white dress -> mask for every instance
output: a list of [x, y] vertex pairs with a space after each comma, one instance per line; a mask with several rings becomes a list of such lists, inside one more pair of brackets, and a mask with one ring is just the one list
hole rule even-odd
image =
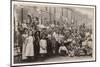
[[29, 35], [26, 34], [21, 35], [23, 36], [24, 40], [22, 48], [22, 60], [24, 60], [28, 58], [25, 56], [26, 50], [27, 40], [27, 36]]
[[57, 33], [55, 32], [54, 31], [53, 36], [56, 40], [57, 41], [59, 41], [59, 37]]
[[41, 39], [40, 42], [40, 54], [44, 54], [47, 53], [47, 41], [45, 39]]
[[33, 42], [33, 38], [34, 37], [31, 36], [27, 37], [27, 41], [26, 48], [25, 56], [34, 56], [34, 49]]
[[87, 41], [83, 41], [82, 44], [83, 48], [84, 47], [87, 45]]

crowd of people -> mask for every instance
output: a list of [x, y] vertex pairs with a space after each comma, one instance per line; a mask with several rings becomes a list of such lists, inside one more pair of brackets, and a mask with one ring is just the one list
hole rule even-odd
[[22, 57], [20, 58], [23, 60], [31, 61], [39, 59], [43, 60], [50, 57], [61, 56], [67, 56], [71, 57], [84, 55], [85, 56], [92, 56], [92, 49], [93, 51], [92, 47], [93, 37], [92, 32], [91, 30], [86, 28], [84, 23], [83, 25], [82, 23], [78, 28], [73, 28], [71, 27], [66, 29], [63, 27], [60, 28], [60, 26], [57, 27], [55, 26], [47, 28], [39, 28], [39, 18], [37, 17], [35, 17], [33, 21], [31, 18], [32, 17], [28, 15], [28, 21], [26, 22], [24, 21], [23, 23], [19, 23], [17, 29], [19, 30], [15, 31], [14, 36], [14, 41], [15, 45], [17, 43], [20, 50], [19, 52], [20, 52]]

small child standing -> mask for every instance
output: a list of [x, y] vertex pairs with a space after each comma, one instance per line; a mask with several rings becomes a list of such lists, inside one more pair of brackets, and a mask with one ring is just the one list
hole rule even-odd
[[32, 61], [34, 54], [34, 44], [33, 46], [34, 37], [32, 35], [32, 31], [30, 30], [27, 38], [26, 51], [25, 56], [27, 57], [28, 61]]
[[47, 53], [47, 42], [45, 38], [45, 35], [43, 35], [40, 41], [40, 55], [42, 60], [44, 60], [45, 57]]

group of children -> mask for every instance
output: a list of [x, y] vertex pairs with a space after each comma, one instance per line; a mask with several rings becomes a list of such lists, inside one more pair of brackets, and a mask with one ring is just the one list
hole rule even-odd
[[[39, 41], [36, 41], [36, 39], [34, 35], [33, 36], [33, 31], [31, 30], [25, 29], [25, 32], [22, 36], [23, 40], [22, 51], [22, 60], [26, 60], [30, 61], [34, 59], [38, 56], [37, 53], [41, 55], [42, 56], [43, 55], [44, 56], [47, 52], [47, 41], [45, 40], [45, 36], [42, 36], [41, 40], [39, 37]], [[36, 50], [39, 49], [39, 52]], [[37, 43], [38, 43], [38, 44], [37, 45]], [[38, 46], [40, 47], [37, 47]]]
[[[43, 59], [48, 56], [49, 57], [53, 55], [68, 56], [72, 57], [75, 56], [79, 55], [81, 52], [80, 53], [81, 49], [84, 53], [88, 54], [89, 53], [88, 50], [86, 49], [91, 48], [93, 47], [91, 47], [92, 43], [92, 40], [90, 36], [90, 34], [85, 37], [87, 37], [85, 41], [82, 42], [82, 46], [80, 48], [80, 44], [79, 46], [75, 41], [76, 40], [68, 39], [66, 41], [62, 40], [63, 38], [63, 34], [61, 37], [59, 42], [59, 38], [57, 42], [56, 39], [55, 40], [54, 36], [49, 36], [51, 35], [46, 36], [44, 33], [44, 36], [43, 34], [41, 38], [39, 35], [41, 34], [37, 33], [37, 35], [33, 35], [33, 31], [28, 29], [25, 29], [25, 33], [22, 35], [23, 39], [22, 54], [22, 60], [26, 60], [26, 59], [30, 61], [30, 60], [34, 59], [32, 60], [36, 59], [41, 58]], [[90, 50], [90, 55], [92, 52], [92, 50]], [[88, 53], [86, 53], [87, 51]]]

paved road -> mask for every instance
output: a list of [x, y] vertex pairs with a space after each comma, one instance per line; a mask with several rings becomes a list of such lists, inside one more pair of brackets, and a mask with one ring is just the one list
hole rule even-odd
[[[38, 63], [51, 62], [62, 62], [62, 61], [67, 62], [80, 61], [78, 60], [83, 61], [81, 60], [86, 61], [88, 59], [89, 60], [93, 58], [90, 56], [82, 56], [78, 57], [78, 56], [73, 57], [63, 56], [58, 56], [56, 57], [48, 58], [42, 61], [38, 60], [39, 61], [26, 62], [27, 63]], [[22, 61], [21, 60], [20, 62], [18, 57], [16, 60], [15, 58], [15, 63], [26, 63]]]

